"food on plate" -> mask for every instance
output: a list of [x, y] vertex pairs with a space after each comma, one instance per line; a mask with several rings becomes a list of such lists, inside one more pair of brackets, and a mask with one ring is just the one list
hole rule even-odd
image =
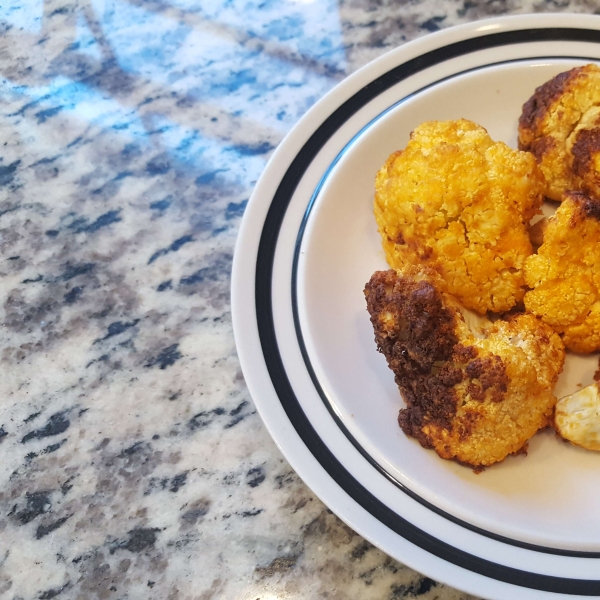
[[524, 105], [519, 122], [519, 149], [532, 152], [543, 171], [548, 183], [546, 194], [551, 199], [560, 201], [565, 191], [572, 190], [583, 190], [600, 198], [600, 68], [593, 63], [561, 73], [538, 88], [532, 96]]
[[566, 347], [576, 352], [589, 353], [600, 350], [600, 200], [577, 191], [565, 193], [563, 201], [553, 216], [548, 219], [542, 243], [537, 254], [528, 257], [525, 263], [525, 279], [531, 290], [526, 293], [524, 299], [526, 310], [538, 316], [560, 334]]
[[508, 455], [525, 449], [528, 439], [540, 429], [550, 424], [556, 399], [551, 392], [563, 365], [564, 348], [559, 336], [533, 315], [521, 314], [493, 322], [465, 309], [450, 295], [443, 291], [444, 285], [438, 274], [429, 267], [408, 264], [402, 270], [377, 271], [366, 285], [365, 294], [378, 349], [386, 358], [407, 406], [400, 411], [398, 420], [403, 432], [417, 439], [425, 448], [434, 448], [439, 455], [479, 469], [502, 460]]
[[529, 221], [538, 213], [544, 197], [545, 180], [532, 154], [511, 149], [503, 142], [494, 142], [484, 128], [470, 121], [462, 119], [457, 121], [427, 122], [414, 129], [406, 148], [391, 155], [376, 176], [375, 215], [389, 266], [398, 269], [410, 264], [423, 264], [431, 267], [441, 274], [446, 289], [467, 307], [481, 313], [507, 311], [523, 298], [525, 287], [523, 270], [524, 260], [533, 252], [528, 233]]
[[555, 419], [555, 428], [560, 435], [574, 444], [590, 450], [600, 451], [600, 382], [596, 382], [570, 395], [560, 399], [556, 404]]

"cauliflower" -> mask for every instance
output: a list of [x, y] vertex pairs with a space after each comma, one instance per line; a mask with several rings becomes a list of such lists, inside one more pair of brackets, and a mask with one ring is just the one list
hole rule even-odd
[[582, 192], [567, 192], [561, 205], [547, 223], [542, 244], [536, 254], [527, 258], [525, 265], [525, 280], [532, 289], [525, 294], [524, 302], [526, 310], [538, 316], [560, 334], [566, 347], [576, 352], [590, 353], [600, 349], [600, 200], [589, 197]]
[[590, 450], [600, 451], [600, 382], [596, 382], [570, 395], [560, 399], [556, 404], [555, 415], [555, 427], [558, 433], [565, 439], [570, 441], [574, 444]]
[[364, 290], [378, 349], [386, 358], [407, 406], [399, 412], [399, 425], [406, 434], [415, 438], [426, 448], [434, 448], [439, 455], [479, 469], [502, 460], [508, 455], [525, 449], [529, 438], [538, 430], [550, 424], [556, 399], [551, 393], [564, 361], [564, 347], [558, 335], [533, 315], [523, 314], [492, 322], [466, 310], [453, 298], [441, 290], [441, 279], [431, 268], [408, 265], [401, 271], [381, 271], [374, 273]]
[[396, 268], [409, 264], [426, 264], [440, 273], [447, 291], [458, 298], [466, 307], [483, 314], [489, 310], [498, 312], [507, 311], [524, 297], [525, 283], [522, 270], [525, 258], [533, 252], [527, 229], [530, 219], [538, 213], [543, 200], [545, 181], [531, 154], [513, 150], [503, 143], [493, 141], [482, 127], [466, 120], [443, 122], [427, 122], [415, 129], [405, 150], [393, 153], [376, 176], [375, 215], [389, 266]]
[[559, 202], [566, 190], [581, 190], [600, 197], [600, 68], [592, 63], [560, 74], [536, 89], [534, 95], [524, 104], [519, 123], [519, 149], [533, 153], [545, 176], [548, 184], [546, 196]]

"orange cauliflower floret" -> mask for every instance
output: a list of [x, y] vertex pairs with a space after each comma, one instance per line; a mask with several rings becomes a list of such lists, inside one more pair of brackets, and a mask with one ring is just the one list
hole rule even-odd
[[524, 104], [519, 123], [519, 148], [533, 153], [545, 175], [548, 185], [546, 194], [549, 198], [559, 201], [566, 190], [582, 190], [600, 197], [600, 68], [592, 63], [560, 74], [536, 89], [534, 95]]
[[467, 307], [483, 314], [489, 310], [499, 312], [508, 310], [521, 300], [526, 290], [522, 270], [525, 258], [533, 253], [527, 229], [530, 220], [538, 212], [543, 200], [545, 181], [532, 155], [510, 149], [506, 144], [493, 141], [482, 127], [466, 120], [444, 122], [427, 122], [415, 129], [405, 150], [392, 154], [376, 177], [375, 214], [389, 265], [396, 269], [408, 264], [424, 264], [433, 268], [442, 276], [448, 292], [457, 297]]
[[527, 440], [540, 429], [550, 424], [556, 400], [552, 393], [564, 360], [564, 347], [558, 335], [533, 315], [521, 314], [504, 321], [491, 322], [465, 309], [453, 298], [442, 291], [440, 278], [432, 269], [410, 265], [399, 271], [376, 272], [365, 287], [365, 294], [378, 349], [385, 355], [407, 406], [399, 415], [399, 425], [407, 435], [414, 437], [426, 448], [434, 448], [441, 457], [479, 468], [490, 465], [526, 448]]
[[524, 302], [527, 310], [541, 318], [560, 334], [566, 347], [576, 352], [588, 353], [600, 350], [600, 200], [589, 197], [582, 192], [567, 192], [556, 212], [547, 222], [543, 243], [536, 254], [528, 258], [525, 265], [525, 278], [532, 290], [525, 295]]

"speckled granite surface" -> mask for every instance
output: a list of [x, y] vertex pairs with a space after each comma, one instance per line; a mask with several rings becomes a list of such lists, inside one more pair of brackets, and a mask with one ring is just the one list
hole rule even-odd
[[349, 73], [398, 44], [447, 26], [493, 15], [547, 11], [594, 12], [598, 4], [591, 0], [437, 0], [390, 2], [367, 0], [10, 0], [0, 3], [0, 294], [2, 313], [0, 401], [0, 597], [11, 599], [306, 599], [464, 599], [468, 596], [426, 579], [385, 556], [344, 525], [321, 504], [290, 469], [264, 429], [244, 385], [234, 347], [229, 306], [229, 276], [236, 233], [250, 192], [272, 150], [308, 107]]

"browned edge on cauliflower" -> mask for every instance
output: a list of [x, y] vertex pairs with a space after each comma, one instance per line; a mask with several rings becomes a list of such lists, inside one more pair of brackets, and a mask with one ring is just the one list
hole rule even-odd
[[519, 149], [530, 152], [534, 155], [544, 174], [547, 181], [546, 196], [560, 202], [565, 191], [580, 190], [600, 197], [600, 68], [594, 64], [588, 64], [559, 74], [536, 89], [533, 95], [523, 105], [518, 128]]

